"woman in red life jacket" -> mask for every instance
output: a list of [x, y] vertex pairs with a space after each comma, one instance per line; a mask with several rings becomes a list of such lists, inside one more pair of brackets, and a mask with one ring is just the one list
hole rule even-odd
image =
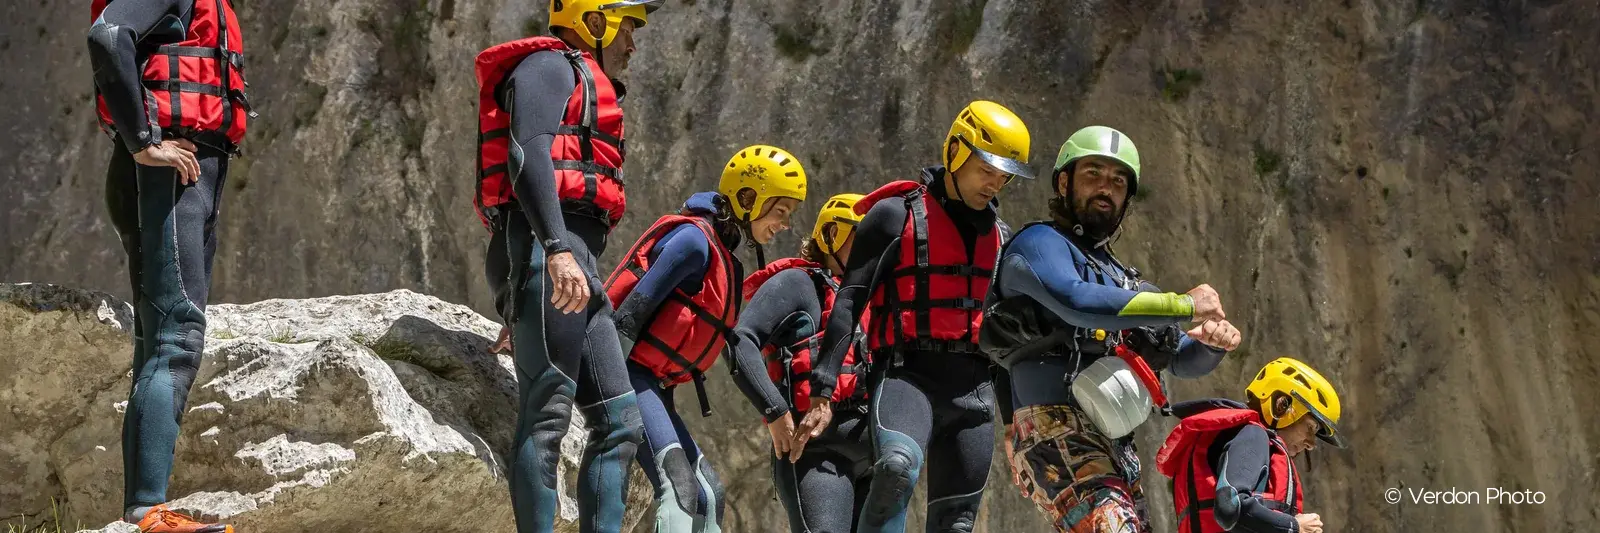
[[693, 533], [721, 531], [722, 488], [709, 462], [704, 458], [675, 409], [674, 394], [678, 385], [692, 382], [704, 417], [711, 415], [703, 375], [714, 364], [731, 334], [742, 299], [743, 268], [732, 252], [745, 238], [763, 244], [788, 227], [790, 215], [806, 197], [806, 177], [802, 165], [791, 153], [772, 146], [758, 145], [742, 149], [723, 168], [718, 191], [692, 195], [680, 213], [660, 217], [629, 250], [606, 284], [607, 295], [617, 306], [617, 327], [628, 362], [628, 373], [639, 404], [647, 449], [637, 457], [657, 493], [656, 532]]
[[1312, 448], [1318, 439], [1343, 449], [1344, 441], [1336, 426], [1341, 415], [1340, 401], [1331, 383], [1305, 363], [1283, 356], [1263, 366], [1246, 390], [1248, 404], [1225, 399], [1197, 400], [1174, 405], [1173, 413], [1183, 418], [1155, 456], [1158, 470], [1173, 480], [1174, 503], [1180, 533], [1214, 533], [1224, 531], [1256, 533], [1321, 533], [1323, 525], [1319, 515], [1302, 513], [1301, 478], [1292, 458]]
[[1015, 176], [1032, 177], [1028, 164], [1030, 140], [1027, 128], [1013, 112], [994, 102], [976, 101], [960, 111], [940, 147], [944, 165], [923, 169], [921, 181], [897, 181], [868, 194], [855, 208], [865, 215], [856, 231], [854, 247], [825, 329], [821, 360], [813, 370], [812, 410], [806, 414], [796, 441], [809, 437], [805, 428], [832, 415], [828, 403], [864, 308], [871, 307], [871, 317], [865, 328], [873, 367], [871, 415], [875, 456], [869, 492], [860, 512], [858, 532], [903, 532], [909, 502], [926, 458], [928, 474], [928, 530], [971, 532], [986, 484], [994, 443], [991, 365], [977, 347], [983, 304], [1002, 239], [994, 198]]
[[114, 140], [105, 182], [109, 214], [127, 256], [135, 310], [132, 390], [123, 422], [124, 520], [137, 524], [142, 532], [232, 532], [230, 525], [201, 523], [165, 507], [180, 419], [202, 355], [216, 223], [230, 161], [244, 137], [251, 114], [244, 92], [242, 28], [229, 0], [94, 0], [88, 39], [99, 121]]
[[802, 246], [801, 257], [779, 259], [744, 280], [744, 293], [753, 295], [741, 313], [730, 345], [735, 364], [734, 381], [761, 413], [771, 433], [774, 449], [773, 467], [776, 490], [788, 513], [791, 532], [852, 532], [858, 503], [865, 497], [871, 464], [871, 443], [866, 434], [866, 388], [860, 383], [866, 367], [863, 349], [849, 352], [830, 399], [835, 415], [827, 427], [812, 428], [806, 446], [792, 446], [797, 419], [811, 409], [812, 370], [841, 274], [854, 244], [854, 228], [862, 216], [853, 209], [862, 194], [839, 194], [824, 202], [810, 238]]
[[576, 487], [580, 532], [615, 532], [623, 528], [628, 469], [642, 435], [635, 399], [607, 300], [602, 295], [598, 264], [612, 228], [622, 219], [626, 205], [623, 186], [624, 137], [621, 75], [635, 49], [633, 35], [661, 0], [551, 0], [549, 15], [550, 36], [529, 37], [492, 46], [477, 55], [479, 150], [474, 208], [491, 235], [485, 259], [485, 274], [505, 325], [495, 349], [512, 351], [518, 378], [518, 417], [508, 469], [510, 490], [519, 533], [548, 533], [555, 528], [558, 507], [556, 460], [574, 408], [581, 412], [589, 433]]

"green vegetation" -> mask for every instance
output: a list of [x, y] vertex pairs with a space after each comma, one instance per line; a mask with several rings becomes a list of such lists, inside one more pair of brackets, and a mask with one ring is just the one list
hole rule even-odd
[[1203, 81], [1203, 76], [1200, 71], [1192, 69], [1174, 69], [1170, 68], [1162, 68], [1161, 74], [1162, 82], [1161, 91], [1164, 98], [1172, 102], [1179, 102], [1185, 99], [1193, 89]]

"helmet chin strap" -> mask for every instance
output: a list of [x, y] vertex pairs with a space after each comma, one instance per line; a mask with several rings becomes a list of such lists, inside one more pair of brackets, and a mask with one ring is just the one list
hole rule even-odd
[[757, 259], [757, 268], [764, 268], [767, 264], [764, 254], [764, 247], [754, 238], [749, 211], [739, 220], [739, 228], [744, 237], [747, 241], [747, 246], [753, 250]]

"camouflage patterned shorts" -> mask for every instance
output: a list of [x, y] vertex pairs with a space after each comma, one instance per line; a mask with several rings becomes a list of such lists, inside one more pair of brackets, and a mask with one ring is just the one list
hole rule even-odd
[[1066, 405], [1027, 406], [1014, 412], [1013, 433], [1010, 437], [1014, 452], [1010, 464], [1014, 480], [1024, 496], [1032, 501], [1049, 517], [1059, 533], [1146, 533], [1150, 531], [1139, 481], [1140, 473], [1138, 458], [1131, 439], [1110, 440], [1099, 433], [1079, 410]]

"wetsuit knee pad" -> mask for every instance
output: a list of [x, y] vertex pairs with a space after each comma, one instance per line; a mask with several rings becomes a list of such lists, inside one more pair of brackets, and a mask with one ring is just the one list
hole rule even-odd
[[875, 460], [872, 471], [872, 482], [875, 487], [891, 488], [900, 499], [909, 498], [911, 491], [918, 479], [923, 461], [922, 449], [909, 439], [904, 437], [883, 443], [879, 457]]
[[937, 526], [937, 531], [944, 532], [969, 533], [974, 529], [977, 515], [982, 499], [982, 490], [971, 494], [947, 497], [930, 501], [928, 512], [928, 523]]
[[660, 470], [659, 475], [663, 485], [659, 497], [662, 509], [658, 509], [658, 515], [666, 511], [665, 507], [670, 504], [676, 506], [676, 511], [680, 512], [686, 517], [695, 513], [698, 501], [699, 485], [697, 470], [689, 461], [682, 447], [674, 445], [656, 455], [656, 460]]
[[203, 356], [206, 322], [203, 312], [191, 302], [184, 300], [173, 308], [162, 327], [169, 330], [157, 333], [157, 339], [165, 343], [171, 343], [170, 347], [156, 346], [156, 354], [167, 353], [167, 367], [172, 380], [171, 385], [174, 395], [174, 419], [181, 422], [189, 394]]
[[923, 453], [913, 440], [897, 433], [889, 432], [880, 441], [880, 452], [872, 467], [870, 492], [873, 496], [863, 509], [862, 517], [868, 526], [877, 527], [884, 525], [891, 518], [903, 515], [904, 508], [908, 504], [919, 477], [923, 461]]

